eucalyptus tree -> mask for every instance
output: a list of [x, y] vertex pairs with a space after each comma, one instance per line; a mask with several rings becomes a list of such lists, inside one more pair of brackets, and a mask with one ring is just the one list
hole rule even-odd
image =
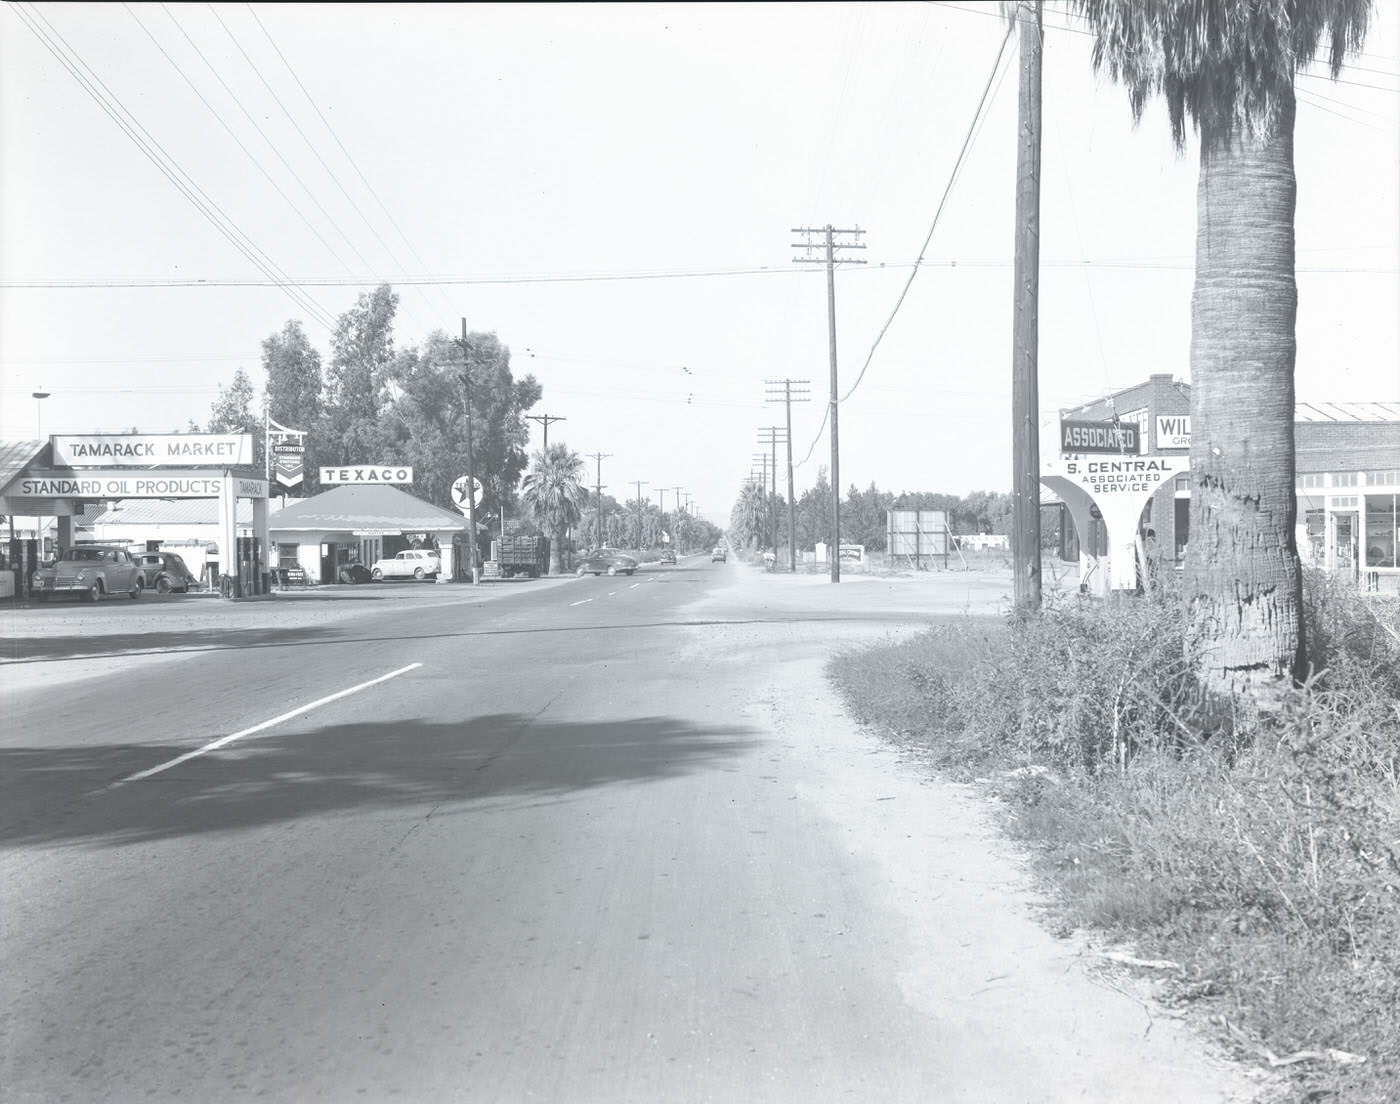
[[532, 468], [524, 478], [521, 490], [521, 500], [537, 524], [550, 538], [549, 574], [558, 574], [561, 569], [561, 552], [564, 536], [569, 527], [579, 523], [587, 496], [583, 458], [562, 443], [556, 443], [535, 454]]
[[292, 429], [311, 430], [321, 417], [324, 386], [321, 357], [307, 337], [301, 323], [290, 319], [280, 332], [271, 335], [262, 341], [262, 359], [267, 381], [266, 390], [269, 414], [276, 421]]
[[1093, 63], [1124, 85], [1136, 120], [1152, 95], [1165, 97], [1174, 142], [1182, 150], [1191, 124], [1200, 137], [1195, 280], [1191, 306], [1192, 441], [1190, 454], [1191, 514], [1184, 578], [1191, 656], [1209, 695], [1239, 705], [1249, 695], [1268, 697], [1302, 674], [1305, 654], [1300, 566], [1295, 537], [1294, 373], [1296, 320], [1294, 123], [1296, 75], [1324, 48], [1333, 77], [1364, 39], [1372, 3], [1368, 0], [1071, 0], [1094, 33]]

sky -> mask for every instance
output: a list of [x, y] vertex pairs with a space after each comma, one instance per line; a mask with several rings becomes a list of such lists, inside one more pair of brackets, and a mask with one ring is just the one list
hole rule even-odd
[[[800, 380], [810, 399], [791, 406], [797, 495], [830, 463], [827, 289], [823, 264], [801, 263], [800, 228], [861, 229], [835, 279], [841, 485], [897, 492], [1011, 489], [1011, 342], [1017, 68], [996, 4], [955, 3], [727, 5], [6, 5], [0, 12], [0, 435], [178, 430], [208, 421], [211, 405], [241, 367], [262, 388], [261, 341], [297, 318], [326, 358], [334, 319], [383, 281], [401, 294], [395, 345], [418, 346], [433, 329], [492, 331], [511, 349], [513, 372], [540, 380], [551, 439], [601, 460], [606, 493], [674, 506], [678, 486], [700, 513], [722, 523], [786, 413], [765, 381]], [[1039, 395], [1043, 418], [1163, 372], [1188, 380], [1198, 147], [1175, 151], [1160, 102], [1135, 127], [1124, 90], [1092, 71], [1090, 37], [1059, 2], [1047, 5], [1042, 158]], [[1400, 5], [1382, 0], [1363, 51], [1334, 83], [1318, 65], [1300, 76], [1296, 132], [1299, 400], [1400, 401]]]

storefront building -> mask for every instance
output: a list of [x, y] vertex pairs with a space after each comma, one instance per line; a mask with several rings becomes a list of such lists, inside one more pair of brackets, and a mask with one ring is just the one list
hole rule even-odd
[[442, 563], [441, 582], [455, 578], [454, 537], [467, 529], [464, 517], [421, 500], [391, 485], [353, 483], [334, 487], [315, 496], [290, 502], [271, 516], [269, 523], [274, 568], [281, 573], [297, 568], [308, 581], [327, 583], [339, 581], [342, 571], [354, 565], [371, 566], [377, 559], [390, 557], [407, 548], [431, 548], [437, 551]]
[[[1370, 589], [1400, 589], [1400, 402], [1299, 404], [1295, 424], [1295, 456], [1297, 483], [1297, 546], [1304, 565], [1324, 569]], [[1062, 421], [1132, 427], [1133, 455], [1178, 459], [1181, 466], [1145, 504], [1138, 522], [1140, 546], [1164, 564], [1181, 565], [1190, 536], [1190, 478], [1184, 467], [1190, 446], [1190, 386], [1162, 373], [1137, 386], [1060, 413]], [[1107, 533], [1101, 517], [1091, 517], [1071, 538], [1062, 545], [1062, 555], [1092, 568], [1108, 551]], [[1061, 461], [1075, 454], [1062, 448]]]

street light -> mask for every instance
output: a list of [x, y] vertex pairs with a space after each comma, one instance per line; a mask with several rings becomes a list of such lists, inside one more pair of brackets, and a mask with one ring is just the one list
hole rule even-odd
[[32, 396], [36, 401], [36, 435], [41, 442], [43, 437], [42, 430], [42, 400], [46, 399], [51, 396], [49, 392], [40, 389], [32, 392]]

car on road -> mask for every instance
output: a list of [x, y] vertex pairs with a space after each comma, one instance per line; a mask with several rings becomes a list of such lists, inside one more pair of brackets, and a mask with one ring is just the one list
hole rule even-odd
[[673, 549], [667, 548], [660, 553], [660, 562], [664, 564], [676, 564], [678, 559]]
[[175, 553], [145, 553], [137, 556], [136, 561], [141, 575], [143, 587], [161, 593], [177, 592], [184, 593], [192, 586], [197, 586], [199, 582], [180, 555]]
[[725, 547], [721, 546], [715, 546], [712, 552], [711, 559], [712, 562], [727, 562], [727, 551]]
[[409, 549], [398, 552], [394, 557], [376, 560], [371, 569], [371, 576], [374, 581], [380, 581], [384, 579], [409, 578], [421, 581], [426, 578], [436, 578], [441, 570], [441, 562], [437, 553], [429, 550]]
[[33, 593], [40, 602], [47, 602], [54, 594], [72, 594], [85, 601], [95, 602], [107, 594], [125, 593], [132, 599], [138, 599], [144, 587], [139, 566], [125, 547], [109, 545], [80, 545], [61, 550], [56, 560], [36, 570], [31, 579]]
[[596, 576], [605, 574], [610, 575], [622, 574], [631, 575], [637, 570], [639, 563], [637, 559], [619, 550], [605, 547], [581, 554], [577, 564], [576, 573], [581, 576], [590, 573]]

